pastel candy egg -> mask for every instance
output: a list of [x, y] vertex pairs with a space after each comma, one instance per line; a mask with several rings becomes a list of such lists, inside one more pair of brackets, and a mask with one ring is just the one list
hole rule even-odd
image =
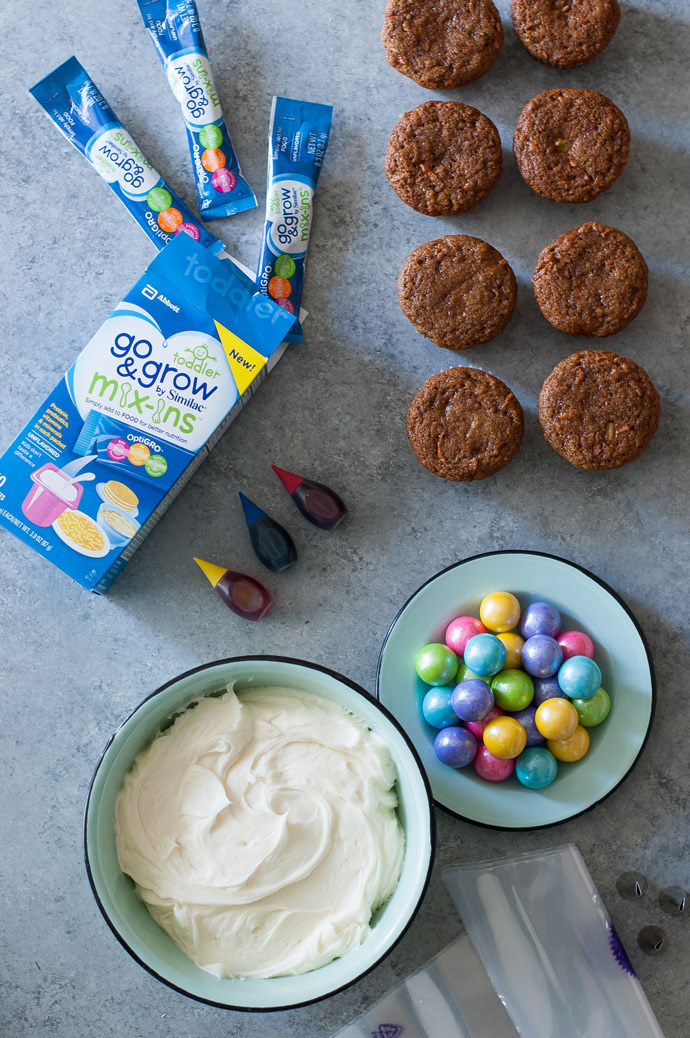
[[480, 619], [488, 630], [494, 632], [506, 632], [512, 630], [519, 622], [521, 609], [519, 601], [511, 592], [494, 592], [484, 597], [480, 605]]
[[561, 619], [559, 611], [548, 602], [538, 601], [529, 604], [523, 612], [520, 621], [520, 633], [527, 639], [537, 635], [547, 635], [555, 638], [561, 629]]
[[534, 696], [532, 702], [535, 707], [548, 699], [555, 698], [565, 698], [565, 694], [560, 687], [556, 675], [548, 678], [534, 678]]
[[504, 664], [504, 669], [515, 669], [521, 667], [522, 663], [522, 648], [524, 644], [524, 638], [515, 632], [500, 632], [497, 636], [504, 646], [506, 650], [506, 656]]
[[547, 747], [557, 760], [565, 762], [574, 762], [583, 758], [589, 749], [590, 741], [589, 733], [585, 727], [578, 725], [570, 736], [556, 739], [547, 739]]
[[477, 678], [481, 676], [471, 670], [463, 660], [459, 662], [458, 671], [456, 677], [456, 683], [473, 678]]
[[458, 662], [456, 654], [442, 643], [429, 643], [420, 649], [416, 657], [415, 666], [418, 676], [426, 683], [432, 685], [447, 685], [455, 678], [458, 668]]
[[474, 760], [477, 751], [478, 743], [475, 737], [463, 727], [458, 726], [441, 729], [434, 739], [434, 753], [440, 762], [454, 768], [461, 768], [466, 766]]
[[525, 749], [515, 762], [515, 773], [518, 780], [527, 788], [538, 789], [546, 787], [552, 783], [558, 773], [558, 764], [554, 755], [547, 747], [533, 746]]
[[587, 699], [594, 695], [601, 685], [602, 676], [600, 668], [594, 660], [584, 656], [573, 656], [563, 662], [558, 671], [558, 682], [563, 692], [570, 698]]
[[590, 658], [594, 658], [594, 646], [592, 640], [586, 633], [576, 630], [568, 630], [560, 633], [556, 639], [561, 647], [564, 660], [577, 655], [585, 656]]
[[489, 684], [480, 678], [474, 678], [458, 683], [454, 689], [451, 696], [452, 707], [457, 717], [466, 722], [478, 721], [487, 715], [494, 705], [494, 696]]
[[587, 728], [596, 726], [604, 721], [610, 712], [611, 704], [610, 697], [604, 688], [600, 687], [591, 697], [584, 699], [573, 698], [572, 704], [575, 708], [581, 725]]
[[483, 733], [486, 726], [491, 720], [504, 715], [504, 711], [495, 704], [486, 716], [484, 716], [481, 720], [464, 722], [466, 728], [480, 740], [483, 738]]
[[523, 709], [531, 703], [534, 695], [534, 687], [532, 679], [525, 671], [518, 669], [503, 669], [491, 680], [491, 688], [495, 702], [504, 710], [512, 712]]
[[572, 735], [578, 725], [578, 713], [568, 698], [558, 698], [545, 701], [535, 711], [535, 724], [540, 733], [548, 740], [562, 739]]
[[457, 725], [457, 716], [452, 708], [451, 697], [453, 685], [429, 688], [422, 701], [422, 712], [424, 719], [431, 727], [439, 729], [453, 725]]
[[481, 633], [486, 633], [486, 629], [479, 619], [471, 616], [460, 616], [451, 621], [445, 631], [445, 643], [459, 656], [463, 655], [468, 640], [475, 635]]
[[544, 737], [539, 731], [536, 725], [535, 717], [537, 708], [532, 704], [523, 709], [517, 711], [511, 715], [522, 725], [525, 730], [526, 736], [526, 746], [528, 747], [540, 745], [544, 743]]
[[515, 758], [499, 758], [492, 754], [485, 745], [480, 743], [473, 762], [476, 774], [487, 781], [496, 782], [506, 781], [513, 773], [515, 768]]
[[504, 667], [506, 651], [501, 641], [493, 634], [487, 633], [476, 635], [469, 639], [465, 648], [464, 661], [471, 670], [482, 677], [494, 675]]
[[505, 715], [488, 723], [484, 729], [483, 742], [486, 747], [493, 755], [502, 759], [514, 759], [523, 751], [526, 745], [526, 735], [525, 730], [521, 724], [511, 716]]
[[545, 634], [536, 634], [527, 638], [522, 649], [522, 661], [524, 669], [533, 677], [544, 678], [553, 676], [558, 670], [562, 662], [562, 650], [554, 638]]

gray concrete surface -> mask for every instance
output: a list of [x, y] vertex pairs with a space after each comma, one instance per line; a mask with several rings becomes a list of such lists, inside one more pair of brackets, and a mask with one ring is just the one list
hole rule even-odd
[[[198, 0], [218, 87], [244, 172], [259, 193], [260, 208], [214, 225], [237, 257], [253, 268], [262, 226], [268, 113], [274, 92], [334, 104], [333, 134], [319, 186], [304, 301], [310, 312], [303, 345], [291, 349], [104, 598], [91, 596], [7, 533], [0, 533], [0, 613], [2, 617], [0, 1031], [6, 1038], [26, 1036], [290, 1036], [322, 1038], [336, 1031], [462, 930], [440, 878], [444, 865], [572, 841], [580, 848], [667, 1036], [688, 1034], [690, 923], [662, 915], [655, 898], [660, 886], [690, 886], [687, 676], [690, 668], [688, 550], [690, 248], [687, 229], [690, 15], [682, 0], [624, 2], [620, 29], [606, 54], [569, 74], [539, 66], [512, 33], [508, 0], [499, 0], [506, 42], [492, 71], [476, 83], [447, 94], [482, 108], [500, 129], [506, 159], [499, 185], [471, 214], [434, 220], [408, 210], [387, 185], [382, 168], [387, 137], [400, 114], [433, 95], [387, 66], [379, 39], [384, 1], [286, 0], [280, 5]], [[633, 773], [607, 801], [576, 820], [532, 834], [484, 830], [439, 812], [437, 863], [427, 898], [412, 928], [387, 960], [352, 989], [309, 1008], [268, 1016], [229, 1013], [189, 1001], [148, 976], [113, 939], [91, 896], [82, 859], [82, 813], [93, 768], [112, 730], [146, 694], [187, 667], [232, 654], [276, 652], [328, 664], [373, 691], [380, 647], [396, 611], [418, 585], [459, 558], [502, 547], [550, 551], [588, 568], [615, 588], [638, 617], [651, 646], [658, 679], [658, 709], [649, 744]], [[5, 448], [106, 315], [154, 256], [154, 248], [98, 177], [50, 124], [27, 92], [30, 85], [75, 52], [136, 140], [192, 207], [195, 197], [183, 126], [133, 1], [49, 5], [29, 0], [0, 14], [3, 230], [0, 374], [0, 448]], [[537, 426], [536, 401], [542, 380], [560, 358], [589, 343], [556, 333], [536, 309], [529, 282], [538, 251], [554, 236], [586, 219], [600, 219], [631, 234], [650, 264], [649, 302], [633, 324], [605, 345], [642, 362], [663, 397], [660, 430], [643, 458], [604, 475], [574, 470], [550, 449]], [[521, 107], [540, 90], [563, 83], [600, 89], [628, 115], [633, 141], [629, 165], [615, 187], [587, 206], [562, 206], [539, 199], [521, 181], [509, 148]], [[410, 249], [449, 231], [476, 234], [498, 247], [516, 270], [520, 293], [514, 318], [499, 338], [456, 359], [419, 336], [399, 311], [394, 282]], [[518, 458], [499, 475], [475, 485], [455, 485], [438, 480], [417, 464], [404, 434], [406, 405], [427, 377], [458, 361], [493, 371], [513, 388], [526, 410], [526, 434]], [[273, 580], [276, 608], [257, 626], [238, 619], [222, 606], [191, 559], [195, 554], [256, 572], [237, 493], [241, 488], [292, 530], [300, 563]], [[351, 510], [337, 533], [326, 536], [300, 519], [270, 469], [271, 462], [337, 487]], [[650, 877], [650, 893], [635, 903], [616, 894], [616, 876], [633, 868]], [[669, 946], [653, 959], [637, 948], [636, 933], [647, 922], [666, 926]]]

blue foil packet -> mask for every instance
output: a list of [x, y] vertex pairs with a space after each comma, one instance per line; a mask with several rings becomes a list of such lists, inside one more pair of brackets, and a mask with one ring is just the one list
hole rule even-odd
[[224, 243], [203, 227], [199, 220], [169, 186], [142, 153], [76, 57], [71, 57], [31, 88], [30, 92], [72, 145], [84, 156], [120, 199], [130, 213], [160, 250], [178, 234], [183, 232], [216, 254], [224, 248]]
[[[273, 98], [269, 134], [266, 215], [257, 274], [258, 288], [291, 313], [298, 315], [302, 292], [306, 259], [313, 214], [314, 196], [328, 142], [333, 110], [331, 106], [277, 96]], [[298, 319], [288, 335], [288, 342], [303, 342], [302, 329]]]
[[202, 216], [207, 220], [225, 217], [253, 208], [257, 203], [254, 193], [241, 173], [216, 89], [194, 0], [137, 0], [144, 23], [165, 70], [170, 88], [180, 105], [186, 128]]
[[219, 259], [186, 235], [178, 235], [154, 260], [94, 335], [0, 459], [0, 523], [83, 586], [98, 593], [104, 592], [283, 353], [285, 336], [295, 318], [261, 294], [254, 283], [230, 259]]

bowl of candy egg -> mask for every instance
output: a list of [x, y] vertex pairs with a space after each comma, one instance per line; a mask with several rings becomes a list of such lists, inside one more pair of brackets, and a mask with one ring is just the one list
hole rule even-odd
[[497, 551], [470, 557], [436, 574], [411, 595], [391, 624], [380, 654], [377, 685], [378, 699], [397, 717], [414, 742], [426, 770], [436, 804], [464, 820], [495, 828], [526, 829], [553, 825], [582, 814], [611, 794], [630, 772], [646, 744], [654, 713], [656, 692], [653, 664], [645, 636], [631, 610], [609, 585], [579, 565], [543, 552]]
[[435, 828], [430, 786], [414, 746], [394, 716], [364, 689], [332, 670], [305, 661], [277, 656], [245, 656], [215, 661], [179, 675], [143, 699], [111, 736], [95, 769], [87, 800], [84, 828], [86, 870], [95, 900], [112, 932], [134, 959], [161, 982], [200, 1002], [235, 1010], [270, 1011], [312, 1003], [347, 987], [383, 960], [409, 927], [424, 897], [433, 864]]

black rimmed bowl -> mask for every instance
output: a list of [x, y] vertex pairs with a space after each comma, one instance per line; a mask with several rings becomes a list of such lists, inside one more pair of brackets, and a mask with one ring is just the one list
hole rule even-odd
[[[435, 835], [432, 796], [416, 750], [400, 724], [380, 702], [346, 677], [312, 663], [275, 656], [250, 656], [219, 660], [179, 675], [143, 700], [111, 737], [96, 768], [89, 791], [84, 820], [85, 857], [88, 876], [96, 901], [111, 930], [133, 958], [162, 982], [192, 998], [219, 1007], [238, 1010], [269, 1011], [309, 1004], [348, 987], [379, 963], [402, 937], [420, 906], [428, 884], [433, 863]], [[135, 759], [172, 717], [198, 698], [217, 692], [233, 681], [237, 690], [274, 686], [300, 689], [327, 698], [353, 713], [386, 742], [397, 770], [398, 814], [405, 833], [406, 845], [401, 875], [393, 895], [373, 918], [370, 933], [358, 948], [320, 968], [302, 975], [260, 979], [219, 979], [196, 966], [152, 919], [129, 878], [120, 871], [117, 859], [114, 822], [116, 800], [125, 776]]]
[[[609, 586], [582, 567], [550, 554], [524, 551], [499, 551], [468, 558], [442, 571], [423, 584], [405, 603], [390, 627], [380, 655], [377, 684], [378, 698], [398, 719], [417, 748], [430, 781], [435, 803], [460, 818], [490, 827], [509, 829], [539, 828], [563, 822], [589, 810], [617, 788], [635, 764], [645, 744], [652, 723], [656, 694], [653, 664], [644, 634], [629, 608]], [[602, 671], [602, 686], [611, 694], [611, 712], [603, 724], [590, 728], [591, 748], [581, 761], [561, 765], [554, 783], [541, 790], [526, 789], [514, 777], [498, 784], [478, 777], [471, 766], [459, 770], [440, 763], [433, 751], [434, 730], [424, 722], [420, 704], [428, 687], [416, 676], [415, 656], [424, 644], [442, 640], [451, 619], [463, 615], [479, 616], [481, 598], [494, 591], [510, 591], [517, 596], [523, 608], [532, 601], [548, 601], [562, 613], [563, 629], [574, 628], [586, 631], [595, 643], [595, 658]]]

